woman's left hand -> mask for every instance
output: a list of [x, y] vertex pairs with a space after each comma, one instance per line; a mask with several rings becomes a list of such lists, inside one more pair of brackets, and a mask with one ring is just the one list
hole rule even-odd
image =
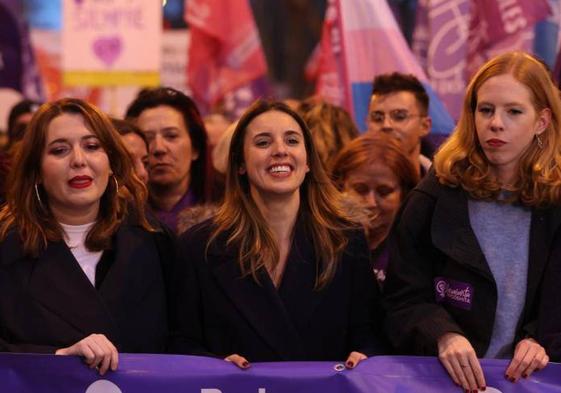
[[361, 361], [367, 359], [367, 356], [362, 353], [353, 351], [354, 352], [351, 352], [347, 359], [345, 363], [345, 365], [348, 369], [352, 369], [356, 367]]
[[526, 378], [530, 376], [535, 371], [543, 369], [549, 363], [549, 356], [547, 355], [545, 350], [538, 342], [531, 338], [527, 338], [520, 341], [516, 346], [513, 358], [508, 367], [505, 374], [506, 378], [513, 382], [517, 382], [521, 377]]

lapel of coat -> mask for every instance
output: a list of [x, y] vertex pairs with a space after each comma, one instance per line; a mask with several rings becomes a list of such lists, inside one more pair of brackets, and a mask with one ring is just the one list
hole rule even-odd
[[457, 262], [467, 267], [471, 270], [475, 270], [484, 276], [493, 281], [493, 276], [483, 254], [475, 234], [472, 229], [469, 220], [468, 205], [467, 194], [458, 188], [441, 187], [441, 193], [436, 202], [431, 229], [431, 234], [434, 245], [443, 252]]
[[36, 260], [29, 282], [29, 293], [37, 302], [72, 326], [86, 335], [97, 332], [112, 333], [114, 328], [110, 321], [110, 316], [93, 285], [89, 281], [87, 277], [64, 242], [50, 242], [47, 248]]
[[135, 236], [134, 232], [135, 228], [123, 222], [113, 238], [113, 247], [111, 251], [113, 259], [105, 277], [98, 289], [99, 296], [103, 298], [104, 302], [110, 310], [112, 315], [116, 315], [121, 312], [126, 299], [144, 295], [138, 291], [148, 286], [130, 287], [128, 277], [135, 276], [134, 284], [139, 284], [138, 280], [152, 280], [154, 277], [145, 277], [135, 274], [130, 270], [135, 268], [135, 262], [141, 263], [140, 258], [153, 258], [158, 257], [145, 253], [149, 252], [148, 245], [144, 245], [140, 236]]
[[319, 291], [314, 289], [316, 277], [319, 273], [316, 261], [316, 257], [311, 236], [307, 235], [306, 227], [300, 219], [296, 224], [292, 247], [288, 257], [286, 269], [284, 275], [279, 291], [282, 296], [284, 303], [292, 316], [292, 321], [299, 326], [308, 326], [314, 315], [314, 311], [323, 298], [327, 288]]
[[526, 305], [532, 305], [541, 283], [544, 270], [547, 263], [553, 238], [561, 222], [561, 209], [557, 208], [549, 209], [533, 209], [531, 225], [529, 251], [528, 284], [526, 295]]
[[218, 284], [236, 308], [263, 340], [283, 359], [288, 360], [297, 357], [301, 352], [300, 338], [293, 325], [280, 298], [267, 273], [262, 268], [258, 273], [259, 283], [255, 282], [251, 275], [243, 278], [237, 260], [237, 251], [230, 248], [225, 248], [220, 249], [218, 243], [223, 246], [226, 242], [213, 242], [208, 252], [208, 262]]

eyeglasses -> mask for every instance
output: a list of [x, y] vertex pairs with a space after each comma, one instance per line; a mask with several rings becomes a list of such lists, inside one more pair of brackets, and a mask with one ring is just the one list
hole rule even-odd
[[[416, 114], [411, 114], [405, 110], [398, 109], [388, 112], [390, 123], [395, 124], [402, 124], [406, 122], [413, 117], [423, 117], [426, 115]], [[369, 114], [370, 121], [374, 123], [380, 124], [384, 123], [386, 113], [378, 111], [376, 111]]]

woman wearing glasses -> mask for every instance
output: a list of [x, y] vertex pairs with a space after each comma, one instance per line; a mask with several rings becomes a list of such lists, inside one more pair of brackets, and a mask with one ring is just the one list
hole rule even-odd
[[43, 105], [33, 116], [16, 157], [7, 196], [7, 203], [0, 211], [0, 351], [47, 353], [82, 356], [89, 367], [97, 367], [101, 374], [117, 368], [119, 352], [159, 353], [165, 350], [168, 329], [165, 289], [166, 263], [173, 261], [173, 242], [170, 236], [148, 221], [144, 215], [146, 188], [135, 174], [132, 161], [121, 139], [108, 118], [96, 108], [79, 99], [64, 99]]
[[528, 54], [512, 51], [492, 59], [479, 70], [468, 86], [459, 123], [454, 132], [435, 157], [434, 168], [410, 195], [398, 215], [390, 240], [390, 261], [384, 289], [389, 307], [387, 330], [394, 345], [406, 354], [437, 355], [455, 383], [467, 390], [485, 389], [486, 382], [478, 358], [510, 358], [504, 377], [514, 382], [548, 365], [548, 357], [541, 343], [536, 340], [536, 326], [540, 287], [553, 233], [560, 223], [555, 213], [561, 197], [561, 103], [558, 92], [543, 64]]

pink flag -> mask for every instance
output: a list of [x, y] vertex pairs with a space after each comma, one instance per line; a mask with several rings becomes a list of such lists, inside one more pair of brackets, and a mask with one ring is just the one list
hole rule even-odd
[[306, 67], [306, 78], [316, 81], [316, 91], [322, 98], [331, 103], [343, 107], [349, 107], [349, 102], [347, 101], [344, 62], [342, 50], [342, 36], [339, 21], [338, 11], [334, 0], [329, 0], [322, 30], [322, 37], [318, 46], [314, 51]]
[[191, 35], [191, 43], [189, 48], [188, 77], [194, 97], [198, 104], [207, 109], [215, 105], [229, 92], [249, 84], [255, 80], [266, 75], [267, 71], [266, 61], [262, 50], [259, 36], [248, 0], [187, 0], [186, 5], [186, 20], [189, 24]]
[[511, 50], [532, 51], [534, 36], [534, 27], [537, 21], [545, 18], [550, 11], [546, 0], [516, 0], [502, 1], [472, 0], [472, 12], [470, 21], [468, 41], [468, 52], [466, 73], [468, 80], [486, 60], [500, 53]]

